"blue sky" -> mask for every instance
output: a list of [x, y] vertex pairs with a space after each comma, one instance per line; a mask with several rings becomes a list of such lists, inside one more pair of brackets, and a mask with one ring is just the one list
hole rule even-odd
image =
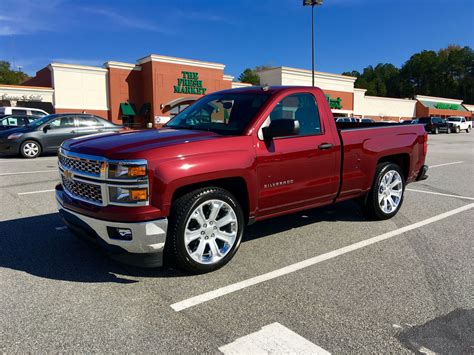
[[[226, 73], [237, 77], [245, 68], [260, 65], [286, 66], [311, 69], [310, 9], [302, 6], [302, 0], [136, 0], [132, 1], [0, 0], [0, 59], [8, 60], [31, 74], [53, 61], [101, 66], [107, 59], [134, 63], [139, 58], [153, 53], [222, 63], [226, 65]], [[355, 69], [360, 70], [370, 64], [389, 62], [399, 66], [415, 52], [425, 49], [439, 49], [450, 44], [474, 46], [474, 0], [325, 0], [324, 5], [315, 9], [316, 47], [316, 70], [338, 73]]]

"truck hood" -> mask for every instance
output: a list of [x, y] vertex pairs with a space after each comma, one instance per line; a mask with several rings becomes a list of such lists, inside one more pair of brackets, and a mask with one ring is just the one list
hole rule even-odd
[[104, 133], [92, 135], [84, 137], [69, 139], [62, 144], [63, 149], [70, 150], [77, 153], [102, 156], [112, 159], [126, 159], [133, 158], [138, 153], [150, 152], [155, 149], [168, 146], [193, 142], [198, 141], [223, 138], [223, 136], [207, 131], [183, 130], [170, 129], [166, 129], [116, 132], [118, 133]]

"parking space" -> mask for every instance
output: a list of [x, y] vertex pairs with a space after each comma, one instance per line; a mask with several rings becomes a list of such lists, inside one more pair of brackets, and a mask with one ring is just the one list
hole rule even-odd
[[365, 220], [357, 204], [349, 202], [261, 222], [248, 228], [245, 239], [233, 261], [217, 272], [196, 276], [188, 276], [169, 268], [145, 270], [116, 263], [74, 237], [63, 225], [56, 211], [53, 189], [58, 180], [55, 157], [43, 157], [33, 160], [0, 157], [0, 308], [4, 314], [0, 319], [0, 352], [40, 351], [219, 352], [270, 350], [279, 344], [293, 344], [293, 352], [368, 353], [395, 353], [422, 352], [451, 353], [472, 352], [474, 310], [472, 264], [473, 241], [472, 237], [474, 202], [474, 134], [430, 135], [427, 163], [432, 166], [427, 180], [411, 184], [406, 193], [404, 204], [397, 216], [388, 221], [372, 222]]

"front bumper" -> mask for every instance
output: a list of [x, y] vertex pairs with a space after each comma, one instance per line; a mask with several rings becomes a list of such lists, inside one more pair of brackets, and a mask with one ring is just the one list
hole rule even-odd
[[[56, 198], [59, 212], [64, 222], [76, 235], [94, 243], [109, 253], [116, 260], [126, 263], [144, 267], [154, 267], [163, 265], [163, 254], [165, 245], [168, 222], [166, 218], [144, 222], [126, 223], [122, 223], [102, 220], [83, 215], [65, 208], [62, 203], [62, 191], [56, 190]], [[130, 231], [130, 240], [122, 240], [117, 233], [117, 229]]]
[[0, 154], [18, 154], [20, 145], [21, 144], [19, 140], [9, 140], [6, 138], [0, 138]]

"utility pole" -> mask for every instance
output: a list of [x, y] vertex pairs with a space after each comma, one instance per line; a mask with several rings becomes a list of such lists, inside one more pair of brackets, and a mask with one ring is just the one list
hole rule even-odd
[[323, 0], [303, 0], [303, 6], [311, 6], [311, 13], [312, 25], [311, 29], [312, 37], [312, 61], [311, 59], [312, 67], [312, 85], [314, 88], [315, 84], [314, 82], [315, 70], [314, 49], [314, 6], [318, 6], [323, 4]]

